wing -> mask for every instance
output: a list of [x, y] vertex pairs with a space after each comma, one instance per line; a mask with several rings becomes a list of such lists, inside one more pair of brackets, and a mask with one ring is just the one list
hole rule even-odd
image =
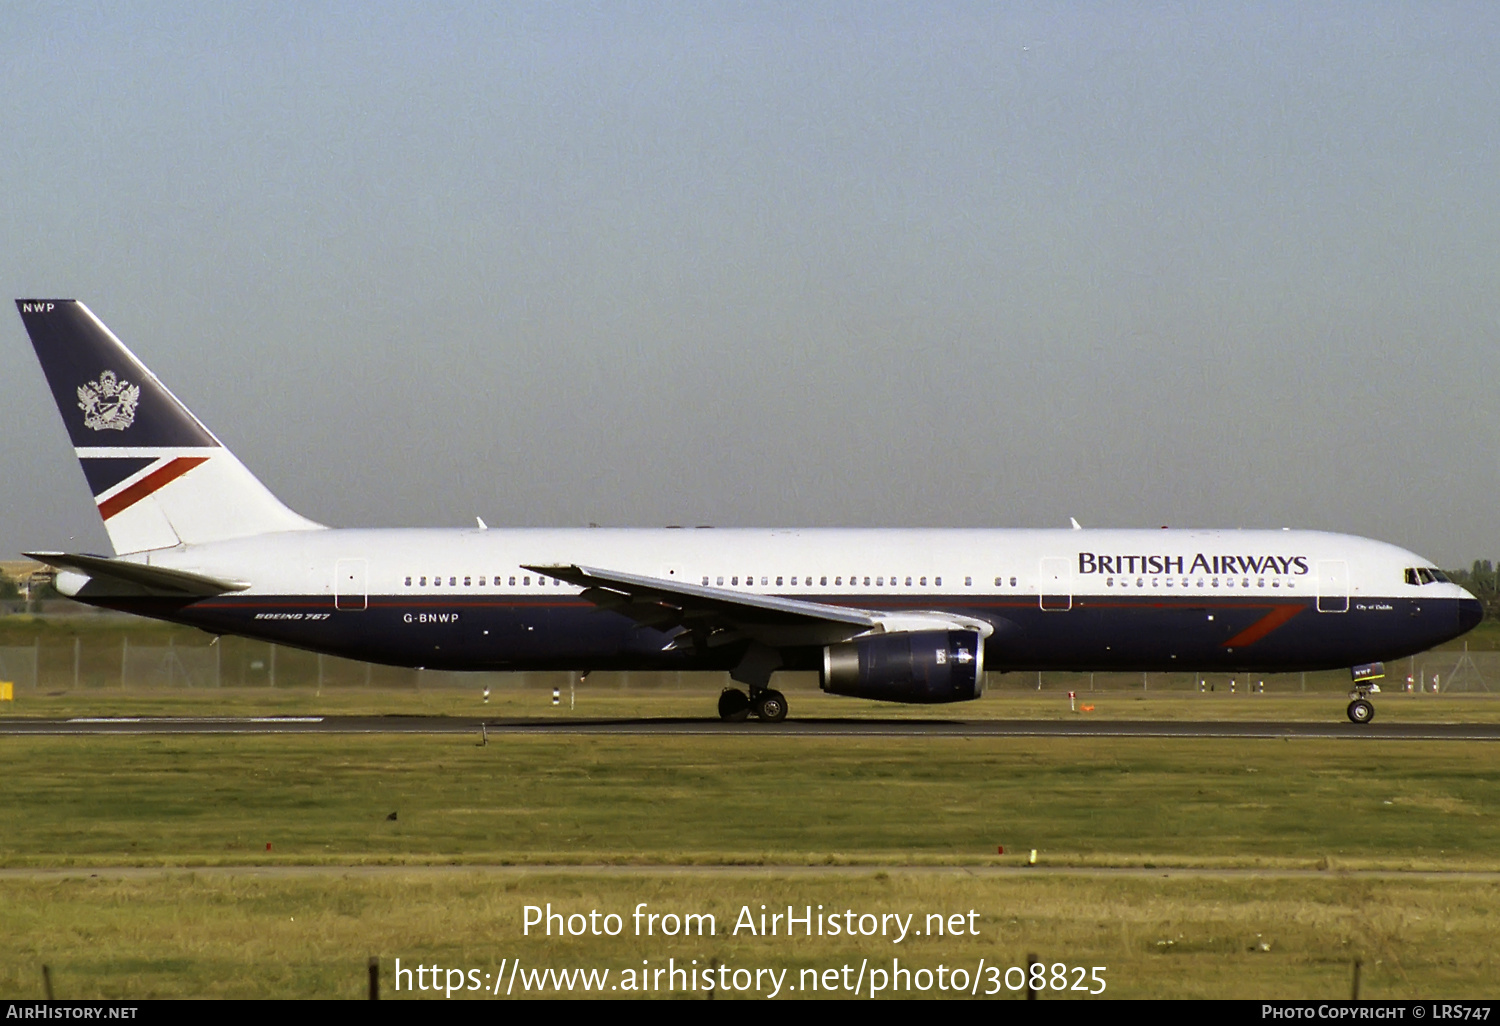
[[867, 632], [880, 631], [881, 616], [872, 611], [774, 596], [751, 594], [590, 567], [530, 565], [525, 568], [584, 589], [581, 597], [601, 608], [620, 613], [643, 625], [668, 633], [678, 631], [668, 648], [696, 645], [715, 646], [749, 638], [775, 647], [833, 644]]
[[987, 637], [995, 630], [992, 624], [946, 613], [922, 611], [878, 611], [806, 601], [780, 596], [753, 594], [591, 567], [530, 565], [525, 568], [584, 589], [581, 597], [599, 607], [620, 613], [645, 626], [673, 635], [667, 649], [690, 645], [711, 647], [748, 639], [776, 648], [831, 645], [863, 635], [903, 631], [957, 628], [976, 631]]

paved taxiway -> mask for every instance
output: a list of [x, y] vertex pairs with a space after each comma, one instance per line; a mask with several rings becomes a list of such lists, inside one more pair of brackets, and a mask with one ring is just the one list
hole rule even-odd
[[482, 730], [490, 734], [721, 735], [940, 737], [1009, 737], [1302, 738], [1365, 740], [1500, 741], [1500, 724], [1407, 723], [1289, 722], [1218, 721], [878, 720], [803, 719], [773, 724], [681, 718], [623, 719], [496, 719], [432, 716], [291, 716], [287, 717], [109, 717], [0, 719], [0, 735], [172, 734], [479, 734]]

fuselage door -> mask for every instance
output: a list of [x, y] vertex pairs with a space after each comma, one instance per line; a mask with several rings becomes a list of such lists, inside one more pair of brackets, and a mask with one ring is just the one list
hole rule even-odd
[[363, 610], [367, 608], [366, 560], [362, 558], [336, 560], [334, 589], [335, 593], [335, 608], [339, 610]]
[[1316, 563], [1317, 581], [1317, 611], [1328, 613], [1342, 613], [1348, 611], [1349, 601], [1348, 564], [1343, 560], [1321, 560]]
[[1040, 608], [1044, 610], [1057, 611], [1065, 611], [1071, 609], [1072, 599], [1072, 560], [1067, 557], [1043, 557], [1040, 562]]

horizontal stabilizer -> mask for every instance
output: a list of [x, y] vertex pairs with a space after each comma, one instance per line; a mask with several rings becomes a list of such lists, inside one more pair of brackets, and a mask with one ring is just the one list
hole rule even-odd
[[58, 569], [75, 571], [96, 579], [124, 582], [155, 592], [189, 596], [210, 596], [247, 590], [250, 582], [224, 580], [199, 574], [99, 556], [76, 554], [37, 552], [25, 555]]

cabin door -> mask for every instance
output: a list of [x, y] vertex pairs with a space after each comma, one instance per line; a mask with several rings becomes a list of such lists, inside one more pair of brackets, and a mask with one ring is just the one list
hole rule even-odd
[[1347, 562], [1342, 560], [1321, 560], [1316, 563], [1317, 581], [1317, 608], [1319, 612], [1332, 613], [1348, 612], [1349, 602], [1348, 571]]
[[335, 608], [339, 610], [363, 610], [367, 608], [366, 560], [362, 558], [355, 559], [341, 559], [336, 562], [335, 575]]

